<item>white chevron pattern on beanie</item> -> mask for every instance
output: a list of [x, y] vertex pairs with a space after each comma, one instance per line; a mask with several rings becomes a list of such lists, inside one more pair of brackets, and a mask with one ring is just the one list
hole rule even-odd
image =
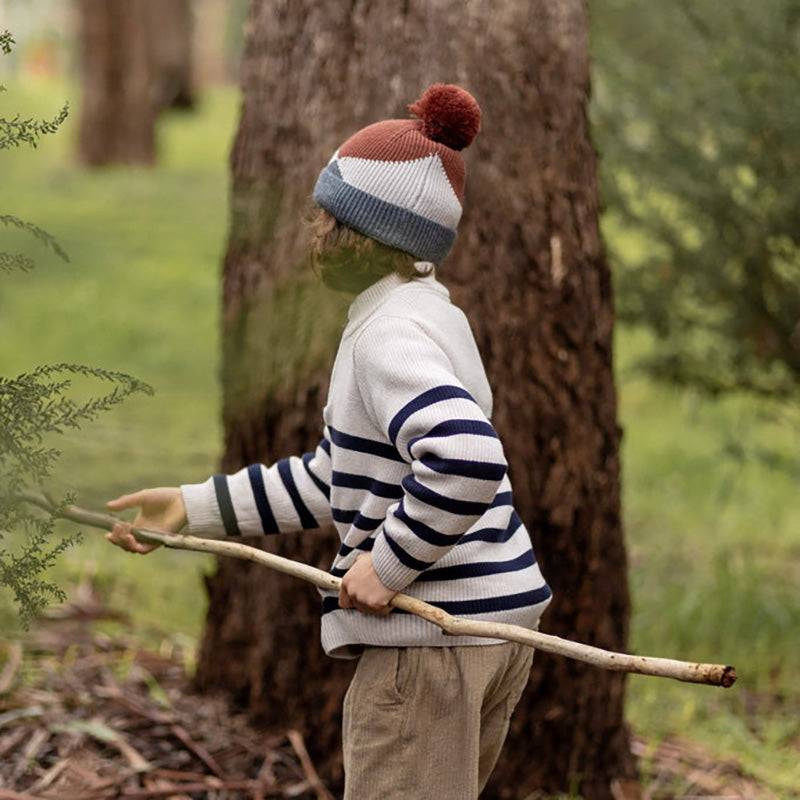
[[375, 197], [406, 209], [448, 228], [455, 230], [461, 217], [462, 207], [451, 185], [439, 156], [435, 153], [422, 158], [406, 161], [382, 161], [352, 157], [334, 157], [344, 182]]

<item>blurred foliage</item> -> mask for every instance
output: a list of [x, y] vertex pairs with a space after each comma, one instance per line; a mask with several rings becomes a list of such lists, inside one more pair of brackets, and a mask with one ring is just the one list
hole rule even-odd
[[[71, 364], [59, 364], [38, 367], [14, 378], [0, 377], [0, 533], [0, 584], [11, 589], [17, 602], [22, 623], [26, 626], [51, 600], [64, 598], [58, 586], [43, 576], [74, 539], [68, 537], [52, 542], [54, 518], [35, 514], [19, 500], [19, 492], [26, 486], [39, 484], [48, 477], [59, 451], [50, 445], [48, 437], [76, 428], [138, 391], [149, 391], [149, 387], [128, 375]], [[41, 122], [34, 119], [0, 118], [0, 150], [25, 144], [35, 147], [39, 136], [56, 132], [66, 117], [66, 105], [52, 122]], [[10, 215], [0, 215], [0, 222], [25, 231], [49, 247], [62, 259], [68, 258], [53, 237], [37, 226]], [[78, 400], [70, 393], [74, 376], [111, 382], [114, 386], [102, 396]], [[35, 262], [25, 254], [0, 252], [0, 267], [7, 272], [13, 269], [30, 270]], [[0, 51], [7, 56], [15, 42], [8, 30], [0, 33]]]
[[57, 115], [51, 120], [23, 119], [18, 115], [10, 119], [0, 118], [0, 150], [25, 143], [35, 147], [39, 138], [43, 135], [55, 133], [66, 118], [68, 113], [68, 108], [66, 103]]
[[797, 397], [800, 386], [800, 182], [800, 107], [795, 98], [800, 79], [800, 4], [797, 0], [729, 1], [722, 6], [714, 0], [676, 0], [661, 4], [644, 4], [629, 0], [597, 0], [590, 4], [595, 70], [593, 111], [596, 141], [601, 154], [601, 181], [620, 318], [648, 326], [660, 340], [645, 364], [652, 375], [713, 392], [742, 389], [773, 397]]
[[[23, 118], [18, 114], [11, 118], [0, 117], [0, 150], [27, 144], [32, 147], [36, 147], [38, 140], [41, 136], [55, 133], [65, 120], [69, 112], [66, 103], [52, 120], [39, 120], [32, 118]], [[14, 227], [24, 230], [50, 248], [63, 260], [68, 261], [68, 257], [51, 235], [32, 223], [22, 220], [12, 214], [0, 214], [0, 223], [7, 227]], [[21, 253], [0, 252], [0, 270], [9, 271], [16, 269], [26, 271], [32, 268], [34, 263], [30, 257]], [[15, 42], [9, 31], [3, 30], [0, 34], [0, 54], [9, 55]], [[5, 87], [0, 85], [0, 92], [5, 92]]]

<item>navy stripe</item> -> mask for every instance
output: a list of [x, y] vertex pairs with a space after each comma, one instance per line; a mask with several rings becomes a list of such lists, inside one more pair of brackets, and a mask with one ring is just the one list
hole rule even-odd
[[355, 550], [362, 552], [369, 552], [373, 549], [375, 541], [371, 536], [354, 547], [341, 543], [338, 553], [339, 557], [345, 557]]
[[485, 420], [463, 419], [450, 419], [442, 422], [438, 424], [428, 432], [427, 437], [442, 437], [462, 434], [466, 434], [498, 438], [497, 434], [491, 423]]
[[396, 445], [397, 437], [402, 426], [410, 416], [422, 409], [441, 401], [456, 398], [463, 398], [475, 403], [471, 395], [461, 387], [449, 385], [445, 385], [432, 388], [424, 392], [408, 403], [396, 413], [389, 425], [388, 431], [390, 440]]
[[335, 611], [340, 610], [340, 608], [338, 600], [338, 596], [325, 596], [322, 601], [322, 615], [324, 615]]
[[291, 469], [290, 459], [286, 458], [278, 461], [277, 466], [279, 474], [288, 493], [300, 520], [303, 529], [309, 529], [318, 528], [319, 524], [313, 515], [306, 506], [297, 488]]
[[331, 450], [331, 444], [327, 439], [323, 439], [320, 443], [319, 446], [323, 451], [327, 453], [330, 458]]
[[537, 589], [515, 594], [495, 597], [461, 601], [444, 601], [433, 603], [438, 607], [454, 616], [482, 614], [506, 611], [538, 605], [548, 600], [553, 596], [549, 585], [545, 584]]
[[423, 457], [420, 462], [432, 470], [443, 474], [494, 481], [500, 481], [506, 475], [507, 467], [503, 464], [457, 459], [452, 459], [429, 457]]
[[332, 485], [341, 487], [366, 490], [376, 496], [393, 499], [400, 499], [403, 495], [403, 489], [399, 484], [395, 484], [379, 481], [368, 476], [360, 475], [349, 473], [334, 471], [332, 474]]
[[396, 448], [389, 444], [357, 436], [347, 434], [329, 427], [330, 434], [333, 444], [344, 449], [378, 456], [390, 460], [398, 462], [405, 463], [404, 459], [400, 455]]
[[499, 492], [495, 497], [489, 507], [494, 508], [507, 505], [512, 505], [513, 501], [513, 496], [511, 490], [506, 492]]
[[[521, 593], [496, 597], [461, 601], [438, 601], [431, 604], [454, 616], [462, 616], [501, 612], [539, 605], [552, 598], [552, 589], [545, 583], [541, 588]], [[322, 599], [322, 615], [341, 609], [338, 603], [338, 596], [328, 596]], [[392, 613], [407, 613], [395, 608]]]
[[430, 569], [418, 576], [417, 580], [422, 582], [458, 580], [512, 572], [518, 571], [532, 566], [536, 564], [534, 553], [530, 550], [511, 560], [496, 562], [477, 562]]
[[443, 496], [424, 486], [411, 475], [403, 480], [403, 486], [407, 494], [424, 503], [440, 510], [453, 514], [471, 516], [481, 516], [487, 509], [489, 504], [451, 498]]
[[422, 522], [409, 516], [405, 510], [402, 500], [399, 506], [394, 513], [394, 517], [401, 522], [413, 533], [419, 538], [429, 544], [439, 547], [452, 547], [460, 538], [462, 534], [452, 535], [448, 535], [430, 527]]
[[478, 541], [499, 544], [509, 541], [522, 525], [522, 521], [514, 510], [510, 518], [509, 524], [505, 529], [501, 528], [486, 528], [464, 535], [459, 541], [459, 546], [471, 542]]
[[411, 569], [421, 572], [429, 568], [433, 562], [426, 562], [416, 559], [408, 553], [384, 531], [385, 538], [396, 558], [405, 566]]
[[[322, 601], [322, 617], [329, 613], [342, 610], [351, 611], [354, 609], [341, 609], [338, 599], [338, 595], [333, 596], [325, 596]], [[411, 613], [400, 609], [392, 609], [392, 614], [398, 614], [405, 615]]]
[[221, 474], [213, 476], [213, 482], [218, 506], [225, 530], [227, 536], [239, 536], [241, 535], [234, 509], [226, 476]]
[[498, 438], [497, 434], [490, 422], [470, 419], [452, 419], [438, 424], [425, 434], [409, 441], [408, 446], [409, 453], [417, 442], [430, 438], [441, 437], [447, 437], [462, 434], [482, 436], [493, 438]]
[[384, 518], [371, 518], [364, 516], [357, 509], [353, 510], [337, 509], [335, 507], [332, 511], [332, 519], [336, 522], [351, 525], [359, 530], [372, 531], [376, 529], [384, 522]]
[[261, 471], [261, 466], [254, 464], [247, 468], [249, 478], [254, 499], [261, 521], [263, 530], [265, 534], [279, 533], [279, 529], [268, 500]]
[[315, 458], [315, 455], [311, 453], [305, 453], [302, 458], [303, 464], [307, 473], [322, 494], [329, 500], [330, 498], [330, 487], [322, 480], [313, 473], [310, 466], [310, 462]]

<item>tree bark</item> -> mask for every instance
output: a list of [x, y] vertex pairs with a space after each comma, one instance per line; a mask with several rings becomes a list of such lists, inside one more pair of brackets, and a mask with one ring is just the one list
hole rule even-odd
[[158, 111], [171, 108], [185, 110], [194, 109], [195, 101], [193, 57], [193, 18], [191, 0], [158, 0], [142, 7], [145, 14], [149, 14], [148, 35], [152, 99]]
[[193, 0], [195, 32], [193, 39], [194, 54], [193, 65], [194, 83], [199, 87], [226, 84], [238, 78], [238, 63], [231, 40], [237, 14], [238, 3], [232, 3], [228, 0]]
[[79, 40], [82, 92], [78, 143], [80, 159], [89, 166], [120, 164], [152, 165], [156, 158], [155, 124], [159, 111], [171, 106], [190, 107], [193, 102], [191, 79], [191, 18], [188, 0], [78, 0]]
[[112, 163], [153, 164], [155, 157], [155, 109], [149, 96], [150, 74], [145, 20], [138, 4], [119, 0], [78, 0], [79, 13], [82, 97], [79, 133], [79, 153], [83, 162], [94, 167]]
[[[495, 393], [494, 422], [506, 446], [518, 510], [533, 534], [535, 550], [556, 596], [542, 623], [544, 631], [614, 650], [625, 650], [630, 613], [619, 497], [619, 441], [612, 367], [613, 304], [609, 274], [598, 230], [596, 165], [586, 117], [589, 81], [585, 4], [579, 0], [486, 3], [440, 0], [436, 3], [309, 0], [301, 4], [254, 0], [250, 11], [243, 68], [244, 105], [232, 156], [233, 204], [223, 292], [224, 470], [311, 449], [319, 441], [327, 375], [343, 319], [341, 310], [308, 274], [302, 216], [317, 174], [337, 146], [360, 126], [385, 118], [406, 116], [405, 106], [433, 82], [455, 82], [472, 91], [483, 107], [483, 130], [465, 156], [469, 170], [464, 214], [456, 247], [437, 272], [471, 319]], [[353, 666], [325, 658], [319, 646], [319, 602], [309, 587], [246, 565], [221, 561], [218, 573], [208, 581], [210, 606], [196, 681], [206, 690], [225, 690], [271, 727], [300, 727], [323, 777], [335, 788], [340, 784], [339, 726], [341, 699]], [[611, 800], [613, 782], [635, 775], [623, 715], [625, 676], [539, 654], [486, 798], [523, 798], [535, 791], [562, 792], [578, 783], [584, 800]], [[337, 546], [330, 532], [270, 539], [267, 549], [327, 568]]]

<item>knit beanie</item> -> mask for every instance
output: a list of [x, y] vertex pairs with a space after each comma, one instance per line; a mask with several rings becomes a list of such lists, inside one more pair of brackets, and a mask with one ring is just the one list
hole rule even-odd
[[472, 142], [480, 127], [480, 106], [466, 90], [451, 84], [434, 84], [415, 102], [408, 106], [414, 119], [380, 121], [359, 131], [342, 144], [319, 175], [314, 192], [314, 201], [343, 224], [384, 244], [411, 254], [420, 260], [439, 263], [453, 245], [462, 211], [466, 172], [460, 152]]

